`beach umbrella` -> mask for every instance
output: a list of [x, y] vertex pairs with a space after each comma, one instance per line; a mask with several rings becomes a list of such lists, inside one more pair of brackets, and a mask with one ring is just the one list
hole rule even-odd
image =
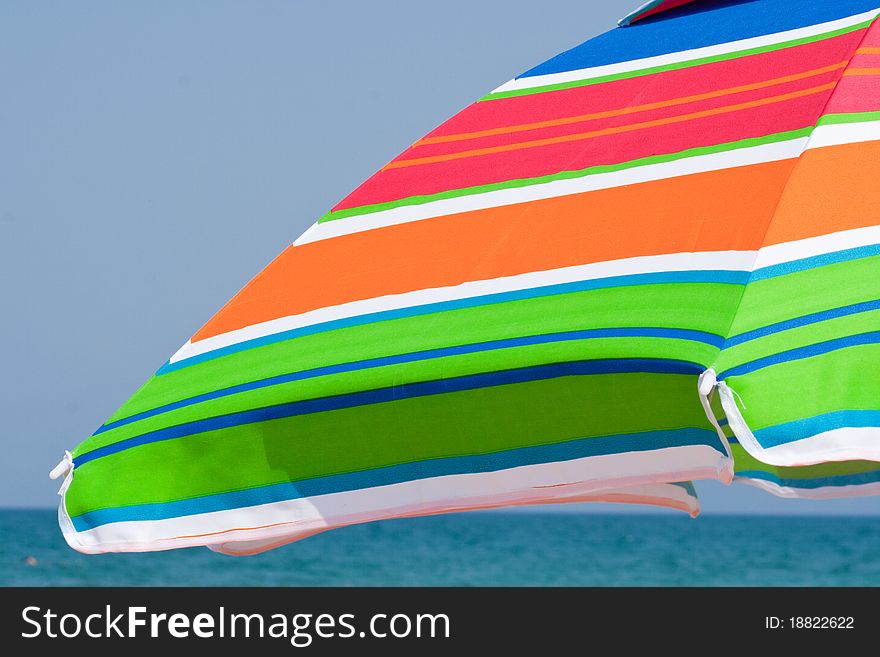
[[52, 471], [63, 478], [60, 520], [67, 543], [84, 552], [155, 550], [203, 544], [233, 554], [258, 551], [338, 526], [387, 518], [546, 502], [693, 480], [742, 478], [781, 494], [807, 490], [806, 480], [861, 474], [857, 487], [829, 486], [838, 494], [862, 493], [880, 457], [880, 256], [880, 25], [880, 0], [718, 0], [649, 3], [625, 18], [622, 26], [560, 54], [494, 90], [413, 144], [334, 207], [224, 306], [117, 412]]

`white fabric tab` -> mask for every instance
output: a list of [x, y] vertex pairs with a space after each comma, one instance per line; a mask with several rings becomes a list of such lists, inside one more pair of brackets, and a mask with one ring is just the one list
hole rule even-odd
[[63, 476], [64, 478], [57, 494], [61, 497], [58, 509], [58, 521], [64, 537], [68, 544], [76, 549], [75, 537], [77, 532], [67, 511], [66, 506], [66, 493], [72, 482], [74, 471], [73, 457], [70, 451], [65, 450], [63, 458], [52, 470], [49, 474], [50, 479], [54, 480]]
[[74, 468], [72, 454], [66, 450], [64, 456], [60, 462], [55, 466], [49, 474], [50, 479], [54, 480], [63, 476], [64, 478], [57, 495], [63, 496], [66, 492], [71, 482]]
[[728, 439], [718, 421], [711, 407], [711, 402], [710, 397], [717, 384], [718, 386], [715, 369], [709, 368], [702, 373], [698, 379], [698, 393], [701, 404], [708, 419], [716, 431], [721, 442], [725, 449], [727, 457], [724, 466], [724, 470], [719, 473], [722, 482], [728, 484], [732, 482], [734, 474], [734, 462], [731, 448]]
[[768, 462], [763, 454], [765, 450], [757, 440], [745, 421], [736, 399], [738, 395], [722, 380], [717, 385], [722, 406], [730, 426], [738, 441], [750, 455], [763, 462]]

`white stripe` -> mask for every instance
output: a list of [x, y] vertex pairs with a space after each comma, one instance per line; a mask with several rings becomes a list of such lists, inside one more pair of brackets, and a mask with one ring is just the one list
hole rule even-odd
[[401, 309], [424, 305], [559, 284], [600, 279], [610, 277], [646, 273], [715, 270], [747, 271], [755, 257], [755, 251], [720, 251], [716, 252], [682, 253], [629, 258], [465, 283], [455, 286], [436, 288], [371, 298], [333, 306], [252, 325], [192, 343], [188, 342], [169, 359], [173, 363], [220, 348], [269, 335], [331, 321], [385, 311]]
[[734, 481], [755, 487], [780, 497], [794, 499], [822, 499], [853, 498], [880, 495], [880, 482], [856, 485], [838, 486], [830, 486], [815, 488], [784, 487], [773, 482], [761, 479], [737, 476]]
[[816, 148], [869, 141], [880, 140], [880, 121], [861, 122], [830, 124], [822, 124], [813, 130], [809, 140], [808, 148]]
[[779, 142], [684, 158], [668, 162], [637, 166], [609, 173], [590, 174], [579, 177], [438, 200], [416, 205], [403, 206], [382, 211], [340, 219], [314, 225], [293, 243], [297, 246], [344, 235], [436, 217], [552, 198], [699, 173], [795, 158], [802, 153], [808, 142], [807, 136]]
[[812, 465], [820, 463], [860, 460], [873, 461], [880, 461], [880, 427], [842, 427], [773, 447], [761, 448], [758, 453], [751, 453], [756, 459], [769, 465], [788, 467]]
[[709, 46], [600, 66], [543, 75], [525, 77], [511, 80], [492, 91], [493, 94], [585, 80], [636, 71], [747, 50], [800, 39], [856, 25], [875, 18], [879, 11], [875, 9], [860, 14], [810, 26]]
[[[65, 539], [76, 550], [87, 553], [151, 551], [210, 544], [222, 551], [224, 544], [232, 544], [229, 551], [236, 553], [234, 543], [258, 540], [268, 546], [293, 540], [335, 527], [402, 516], [431, 514], [478, 508], [490, 508], [546, 500], [554, 495], [552, 485], [577, 483], [578, 494], [652, 483], [717, 478], [727, 459], [706, 444], [647, 451], [589, 457], [568, 461], [524, 466], [494, 472], [444, 476], [390, 485], [156, 521], [121, 522], [108, 524], [83, 532], [71, 532], [69, 521], [62, 523]], [[256, 525], [264, 526], [259, 529], [245, 529]], [[559, 495], [564, 499], [568, 494], [563, 490]], [[219, 535], [197, 536], [225, 531]], [[279, 526], [267, 527], [278, 523], [289, 523]]]
[[880, 226], [871, 226], [847, 230], [809, 238], [762, 247], [759, 252], [754, 267], [756, 269], [786, 263], [806, 258], [869, 245], [880, 244]]
[[794, 466], [811, 465], [819, 463], [859, 460], [880, 461], [880, 427], [845, 427], [827, 431], [802, 439], [764, 449], [760, 460], [770, 465], [783, 466]]

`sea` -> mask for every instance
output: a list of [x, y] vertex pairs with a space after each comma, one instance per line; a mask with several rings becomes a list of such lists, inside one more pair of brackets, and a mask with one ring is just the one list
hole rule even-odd
[[880, 517], [752, 516], [707, 515], [696, 519], [673, 515], [622, 515], [575, 513], [525, 513], [483, 512], [387, 521], [333, 530], [255, 557], [229, 557], [200, 548], [141, 554], [80, 555], [68, 547], [61, 538], [54, 510], [0, 510], [0, 584], [8, 586], [835, 586], [880, 586]]

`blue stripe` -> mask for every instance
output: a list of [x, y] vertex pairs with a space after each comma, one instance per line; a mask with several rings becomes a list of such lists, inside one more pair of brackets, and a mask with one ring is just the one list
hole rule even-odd
[[872, 300], [818, 312], [779, 322], [746, 332], [729, 338], [724, 343], [722, 350], [753, 340], [764, 337], [783, 331], [837, 318], [880, 309], [880, 300]]
[[744, 477], [769, 481], [781, 486], [799, 489], [814, 489], [822, 487], [835, 487], [861, 485], [880, 482], [880, 469], [861, 473], [837, 475], [811, 478], [785, 478], [766, 472], [749, 470], [735, 473], [739, 477]]
[[880, 255], [880, 244], [873, 244], [819, 255], [757, 269], [753, 273], [748, 282], [752, 282], [798, 272], [806, 270], [853, 260]]
[[843, 337], [785, 351], [758, 359], [736, 366], [718, 374], [719, 379], [744, 375], [770, 366], [825, 354], [834, 351], [854, 346], [873, 344], [880, 342], [880, 331], [872, 331], [855, 335]]
[[357, 371], [372, 368], [420, 361], [443, 357], [470, 354], [509, 348], [588, 339], [605, 338], [645, 337], [691, 340], [704, 343], [720, 348], [724, 340], [720, 336], [706, 332], [686, 329], [656, 328], [631, 328], [587, 329], [489, 341], [413, 352], [321, 367], [280, 375], [216, 390], [164, 405], [104, 425], [97, 430], [94, 435], [150, 417], [195, 404], [239, 393], [281, 384], [333, 374]]
[[357, 406], [488, 387], [536, 381], [567, 376], [625, 373], [699, 374], [703, 369], [702, 365], [683, 361], [659, 359], [609, 359], [603, 360], [574, 361], [477, 374], [453, 378], [407, 384], [360, 392], [288, 403], [213, 417], [157, 430], [101, 447], [79, 456], [74, 461], [76, 467], [102, 457], [145, 444], [188, 436], [199, 433], [259, 422]]
[[167, 363], [157, 371], [157, 376], [185, 367], [230, 354], [307, 335], [343, 328], [396, 319], [499, 303], [599, 289], [654, 284], [683, 283], [711, 283], [744, 285], [749, 279], [749, 272], [724, 270], [706, 270], [702, 271], [665, 272], [625, 275], [551, 285], [453, 300], [372, 313], [319, 323], [237, 343], [173, 363]]
[[612, 30], [558, 55], [521, 75], [520, 78], [582, 69], [672, 53], [800, 28], [862, 13], [879, 7], [877, 0], [847, 0], [807, 2], [803, 0], [780, 0], [766, 1], [744, 0], [717, 0], [692, 3], [639, 21], [631, 26]]
[[880, 427], [880, 411], [874, 410], [840, 410], [764, 428], [753, 432], [754, 436], [764, 448], [768, 448], [789, 443], [828, 431], [843, 428], [859, 428]]
[[694, 445], [708, 445], [723, 453], [723, 449], [714, 431], [696, 428], [681, 429], [585, 438], [554, 444], [520, 448], [489, 454], [441, 458], [273, 485], [170, 502], [129, 506], [96, 510], [72, 518], [76, 531], [83, 531], [111, 522], [157, 520], [290, 500], [450, 475], [491, 472], [529, 465], [570, 460], [594, 456]]

